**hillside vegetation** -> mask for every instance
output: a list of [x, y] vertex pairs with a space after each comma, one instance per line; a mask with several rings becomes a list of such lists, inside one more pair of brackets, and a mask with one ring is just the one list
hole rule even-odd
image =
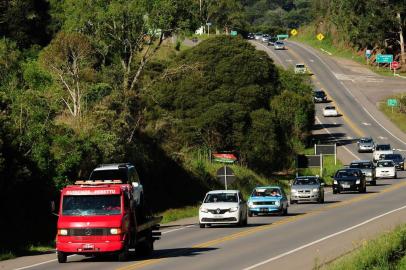
[[241, 176], [235, 185], [246, 192], [257, 184], [271, 182], [273, 172], [290, 167], [295, 153], [302, 150], [309, 136], [314, 117], [311, 88], [306, 80], [287, 71], [278, 70], [269, 58], [242, 39], [223, 36], [208, 39], [194, 48], [178, 50], [176, 37], [195, 30], [205, 14], [211, 14], [210, 20], [227, 33], [227, 28], [237, 25], [235, 12], [244, 6], [239, 2], [215, 1], [200, 14], [196, 1], [137, 0], [95, 1], [74, 0], [57, 1], [11, 0], [1, 2], [0, 30], [4, 36], [0, 41], [0, 190], [1, 229], [8, 232], [0, 235], [0, 251], [24, 249], [32, 244], [47, 243], [54, 238], [56, 218], [50, 212], [50, 201], [58, 199], [60, 189], [78, 179], [86, 179], [97, 163], [130, 162], [135, 164], [145, 186], [148, 202], [155, 212], [196, 204], [208, 189], [220, 187], [214, 177], [212, 165], [207, 165], [210, 152], [231, 150], [239, 154], [239, 167], [234, 170]]

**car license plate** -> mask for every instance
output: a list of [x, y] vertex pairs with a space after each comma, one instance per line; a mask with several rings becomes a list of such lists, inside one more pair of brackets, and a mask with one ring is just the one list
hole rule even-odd
[[222, 215], [218, 214], [214, 214], [213, 217], [216, 218], [222, 218]]
[[350, 185], [346, 184], [342, 184], [342, 187], [345, 188], [350, 188]]
[[263, 212], [268, 212], [268, 208], [260, 208], [260, 211]]

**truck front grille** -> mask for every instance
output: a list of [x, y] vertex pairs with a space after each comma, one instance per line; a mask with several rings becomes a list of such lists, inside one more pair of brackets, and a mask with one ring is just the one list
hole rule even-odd
[[68, 235], [71, 236], [105, 236], [110, 235], [110, 229], [106, 228], [74, 228], [68, 230]]

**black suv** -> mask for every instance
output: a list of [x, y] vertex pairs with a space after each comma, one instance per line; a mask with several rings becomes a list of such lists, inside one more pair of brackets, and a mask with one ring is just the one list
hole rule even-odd
[[378, 158], [381, 160], [389, 160], [393, 161], [397, 170], [404, 170], [404, 157], [400, 154], [383, 154]]
[[314, 90], [313, 93], [314, 101], [315, 103], [320, 102], [327, 102], [327, 97], [326, 93], [322, 90]]
[[361, 193], [365, 193], [366, 191], [366, 182], [365, 177], [361, 170], [360, 169], [346, 168], [344, 169], [337, 170], [337, 171], [333, 177], [333, 194], [335, 194], [339, 193], [343, 191], [357, 191]]

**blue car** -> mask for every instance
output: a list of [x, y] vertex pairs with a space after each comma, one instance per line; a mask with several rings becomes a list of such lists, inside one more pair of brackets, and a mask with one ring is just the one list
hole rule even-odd
[[276, 213], [280, 215], [287, 215], [288, 211], [288, 200], [286, 195], [282, 188], [278, 186], [264, 186], [260, 187], [256, 187], [253, 191], [247, 203], [248, 205], [248, 216], [251, 217], [254, 215], [263, 214], [267, 214]]

